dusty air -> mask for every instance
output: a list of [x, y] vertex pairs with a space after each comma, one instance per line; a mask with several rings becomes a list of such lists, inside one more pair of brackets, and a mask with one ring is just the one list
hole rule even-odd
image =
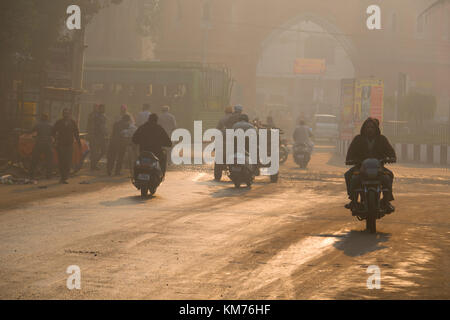
[[304, 300], [450, 300], [449, 255], [450, 189], [450, 0], [90, 0], [2, 0], [0, 6], [0, 261], [0, 300], [145, 300], [166, 319], [243, 318], [291, 319], [283, 312], [304, 310]]

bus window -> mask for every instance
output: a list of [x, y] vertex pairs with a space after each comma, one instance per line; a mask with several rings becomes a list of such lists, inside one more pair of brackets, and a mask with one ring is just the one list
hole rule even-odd
[[114, 89], [114, 94], [118, 94], [122, 92], [123, 88], [124, 87], [120, 84], [115, 84]]
[[153, 85], [151, 84], [149, 84], [147, 88], [148, 89], [146, 95], [148, 96], [152, 96], [153, 92]]

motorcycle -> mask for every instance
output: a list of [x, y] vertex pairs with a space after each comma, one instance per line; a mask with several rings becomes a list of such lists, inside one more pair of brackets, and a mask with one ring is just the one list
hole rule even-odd
[[[395, 163], [397, 159], [390, 158], [386, 158], [382, 160], [374, 159], [370, 158], [363, 161], [360, 166], [360, 171], [353, 173], [361, 175], [361, 183], [359, 188], [355, 189], [357, 205], [352, 208], [352, 215], [358, 217], [356, 218], [360, 221], [366, 220], [366, 229], [371, 233], [376, 233], [376, 220], [380, 219], [386, 215], [392, 213], [381, 207], [381, 196], [383, 191], [387, 191], [389, 190], [383, 189], [380, 177], [384, 174], [383, 165], [387, 163]], [[347, 161], [345, 165], [359, 165], [359, 163], [352, 161]]]
[[141, 191], [141, 197], [145, 198], [150, 191], [150, 195], [154, 195], [158, 186], [160, 185], [163, 179], [163, 174], [160, 166], [159, 159], [151, 152], [142, 152], [138, 158], [135, 163], [133, 172], [132, 177], [132, 183], [137, 189]]
[[295, 163], [301, 167], [299, 168], [306, 168], [310, 160], [312, 151], [312, 146], [311, 146], [306, 143], [297, 143], [299, 144], [294, 144], [293, 149], [293, 155]]
[[[241, 183], [245, 183], [250, 188], [254, 180], [255, 176], [257, 175], [257, 170], [255, 165], [249, 164], [249, 159], [248, 154], [244, 155], [240, 154], [236, 154], [234, 158], [234, 164], [228, 165], [228, 175], [230, 179], [234, 184], [236, 188], [240, 188]], [[245, 164], [238, 164], [238, 159], [243, 158], [241, 157], [245, 157]]]
[[[253, 171], [253, 175], [252, 182], [253, 182], [255, 176], [261, 176], [261, 168], [266, 168], [270, 167], [270, 164], [264, 165], [259, 162], [259, 160], [257, 164], [253, 165], [245, 164], [247, 165], [237, 165], [236, 159], [233, 165], [221, 164], [214, 162], [214, 180], [218, 182], [221, 181], [222, 176], [225, 171], [230, 178], [232, 168], [237, 171], [241, 170], [236, 167], [244, 166], [251, 167]], [[278, 182], [279, 175], [278, 171], [276, 174], [270, 175], [270, 180], [272, 184]], [[226, 159], [225, 160], [226, 151], [224, 154], [224, 163]], [[270, 151], [270, 144], [268, 144], [268, 148]], [[240, 179], [238, 180], [242, 180], [241, 183], [245, 182], [244, 180]], [[270, 141], [270, 136], [267, 140]], [[235, 158], [238, 155], [234, 154]], [[248, 157], [248, 153], [246, 156]]]

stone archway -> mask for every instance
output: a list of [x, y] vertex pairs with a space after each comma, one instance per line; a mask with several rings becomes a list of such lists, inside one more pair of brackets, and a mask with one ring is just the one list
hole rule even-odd
[[[273, 29], [259, 44], [259, 58], [256, 72], [255, 101], [258, 108], [262, 108], [259, 116], [266, 117], [262, 113], [268, 113], [270, 108], [272, 117], [279, 112], [277, 106], [292, 113], [290, 117], [296, 118], [300, 113], [309, 116], [315, 113], [339, 114], [338, 103], [340, 99], [340, 83], [342, 78], [355, 78], [358, 52], [354, 43], [340, 28], [321, 15], [308, 12], [304, 12], [284, 22], [280, 26]], [[326, 72], [316, 75], [294, 74], [294, 62], [298, 58], [326, 59]], [[315, 54], [310, 51], [309, 40], [315, 40]]]

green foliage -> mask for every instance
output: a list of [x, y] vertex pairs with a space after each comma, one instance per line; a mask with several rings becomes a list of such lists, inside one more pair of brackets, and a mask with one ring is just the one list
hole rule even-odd
[[437, 105], [436, 97], [432, 95], [428, 94], [424, 94], [416, 92], [410, 92], [409, 94], [399, 100], [399, 114], [401, 119], [413, 121], [420, 125], [424, 120], [428, 120], [433, 119], [436, 111]]
[[75, 4], [80, 6], [82, 13], [82, 24], [86, 25], [99, 10], [109, 5], [119, 3], [123, 0], [15, 0], [0, 0], [0, 63], [2, 67], [9, 66], [19, 59], [33, 59], [39, 61], [44, 61], [48, 48], [57, 42], [62, 40], [61, 33], [65, 26], [65, 20], [67, 16], [66, 10], [69, 5]]

